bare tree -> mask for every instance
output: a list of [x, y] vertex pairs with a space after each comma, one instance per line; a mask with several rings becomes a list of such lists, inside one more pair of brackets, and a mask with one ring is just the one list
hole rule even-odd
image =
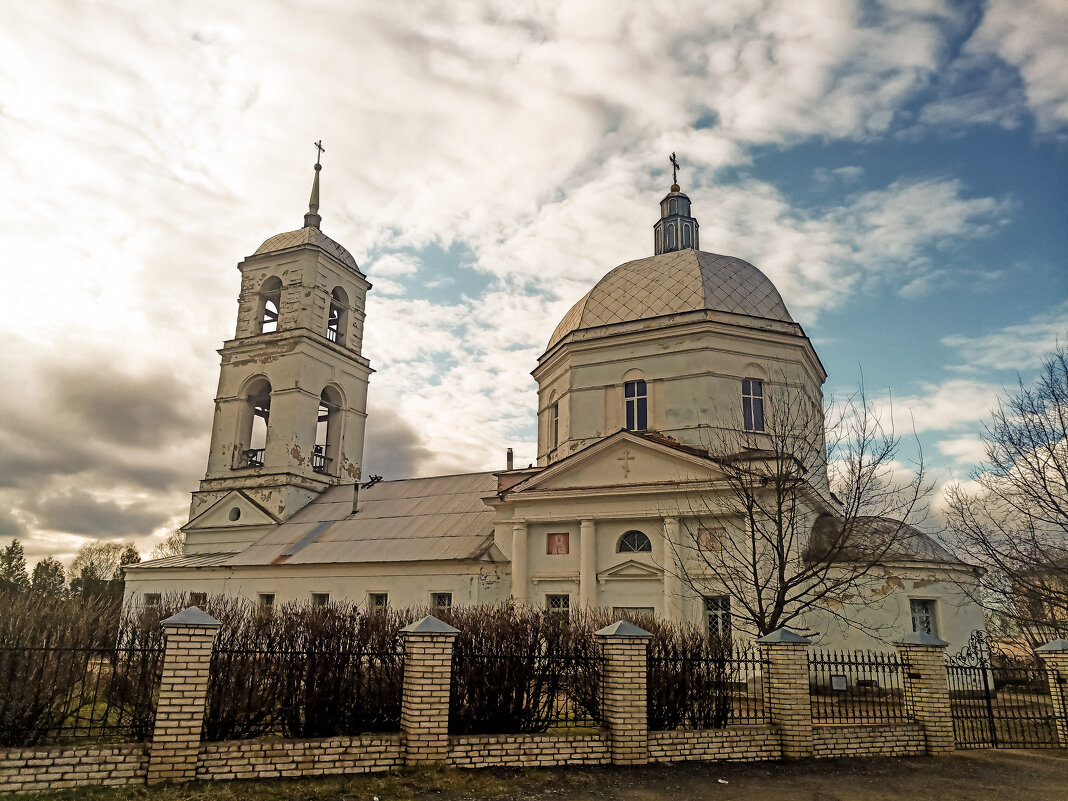
[[[892, 557], [938, 546], [907, 522], [925, 507], [923, 501], [930, 489], [919, 448], [910, 470], [897, 463], [901, 443], [890, 421], [883, 421], [861, 390], [826, 413], [818, 401], [795, 385], [783, 381], [764, 382], [763, 431], [716, 429], [707, 438], [707, 452], [724, 477], [682, 512], [699, 525], [684, 527], [675, 548], [675, 567], [684, 583], [699, 596], [725, 594], [730, 597], [732, 618], [763, 636], [785, 626], [804, 627], [804, 616], [815, 610], [859, 624], [855, 609], [869, 601], [872, 589], [887, 582], [883, 564]], [[747, 428], [762, 428], [757, 420], [747, 420]]]
[[176, 528], [171, 532], [160, 542], [155, 545], [152, 550], [150, 555], [152, 559], [158, 559], [173, 556], [180, 556], [184, 554], [185, 535], [181, 528]]
[[1030, 387], [1020, 381], [1017, 393], [1001, 398], [982, 430], [985, 458], [972, 474], [973, 486], [955, 485], [947, 491], [947, 520], [959, 546], [989, 570], [979, 601], [1023, 634], [1034, 647], [1068, 634], [1068, 352], [1059, 346], [1044, 361], [1040, 375]]

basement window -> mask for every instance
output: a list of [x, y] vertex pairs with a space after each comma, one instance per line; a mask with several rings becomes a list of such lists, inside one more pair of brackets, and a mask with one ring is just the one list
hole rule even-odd
[[435, 610], [442, 610], [451, 608], [452, 604], [452, 592], [437, 592], [435, 593], [431, 593], [431, 607]]
[[203, 610], [203, 609], [207, 602], [207, 593], [203, 592], [191, 592], [189, 595], [189, 606], [195, 606]]
[[146, 608], [153, 607], [157, 607], [161, 606], [161, 593], [147, 593], [143, 595], [143, 603]]
[[546, 594], [546, 609], [551, 613], [567, 616], [570, 610], [570, 596], [566, 594]]
[[262, 611], [269, 611], [273, 609], [275, 605], [275, 594], [271, 593], [258, 593], [258, 608]]
[[368, 594], [368, 600], [367, 604], [370, 611], [385, 611], [388, 607], [388, 594], [383, 592], [372, 592]]
[[313, 593], [311, 595], [312, 606], [316, 608], [324, 607], [328, 605], [330, 601], [330, 597], [329, 593]]

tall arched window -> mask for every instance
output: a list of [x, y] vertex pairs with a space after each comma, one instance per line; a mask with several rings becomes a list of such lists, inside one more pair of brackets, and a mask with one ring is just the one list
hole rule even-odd
[[281, 281], [277, 276], [271, 276], [264, 281], [259, 292], [258, 315], [258, 333], [271, 333], [277, 331], [278, 327], [281, 290], [282, 286]]
[[761, 432], [765, 430], [764, 417], [763, 383], [760, 379], [750, 378], [744, 378], [742, 382], [742, 405], [744, 430], [748, 431]]
[[647, 535], [640, 531], [636, 530], [632, 530], [624, 533], [618, 542], [617, 547], [617, 552], [621, 553], [644, 552], [651, 552], [651, 542]]
[[327, 336], [329, 340], [343, 346], [348, 323], [348, 297], [342, 288], [338, 287], [332, 291], [331, 296], [327, 328]]
[[624, 390], [626, 429], [630, 431], [645, 431], [647, 427], [648, 397], [646, 381], [641, 379], [624, 382]]
[[316, 436], [312, 464], [314, 471], [325, 474], [336, 474], [340, 450], [341, 429], [340, 422], [340, 413], [343, 403], [340, 393], [335, 387], [326, 387], [321, 393], [317, 419]]
[[269, 420], [271, 400], [271, 384], [267, 379], [262, 377], [255, 380], [249, 385], [245, 398], [245, 406], [240, 417], [240, 428], [238, 440], [238, 456], [234, 467], [263, 467], [269, 427]]

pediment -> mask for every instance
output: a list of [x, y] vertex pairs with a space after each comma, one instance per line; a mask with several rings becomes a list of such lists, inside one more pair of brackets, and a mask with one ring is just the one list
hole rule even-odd
[[610, 487], [714, 480], [722, 475], [708, 459], [674, 447], [656, 442], [625, 432], [620, 432], [574, 454], [516, 485], [511, 491], [519, 493], [532, 490], [559, 490], [598, 487]]
[[278, 521], [258, 504], [239, 490], [233, 490], [206, 509], [182, 528], [187, 531], [204, 529], [235, 528], [270, 525], [278, 525]]
[[635, 560], [630, 560], [606, 569], [597, 574], [598, 583], [614, 580], [661, 580], [664, 572], [660, 568], [639, 562]]

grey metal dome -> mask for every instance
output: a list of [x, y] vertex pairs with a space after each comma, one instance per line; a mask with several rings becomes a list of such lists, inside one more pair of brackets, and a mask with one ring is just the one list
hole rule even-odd
[[770, 280], [754, 265], [735, 257], [685, 249], [627, 262], [612, 270], [563, 317], [550, 339], [547, 349], [552, 347], [575, 330], [701, 310], [709, 310], [792, 323], [792, 319], [779, 293]]
[[256, 251], [254, 255], [278, 251], [308, 245], [316, 246], [348, 266], [358, 270], [358, 265], [348, 250], [324, 234], [316, 227], [308, 226], [297, 230], [275, 235], [266, 240]]

